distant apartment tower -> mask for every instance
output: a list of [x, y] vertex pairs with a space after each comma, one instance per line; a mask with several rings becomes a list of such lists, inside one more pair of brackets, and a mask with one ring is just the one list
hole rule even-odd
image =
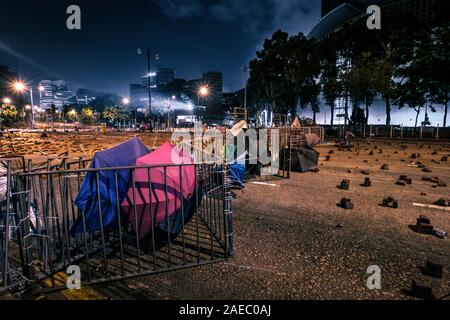
[[40, 92], [40, 103], [42, 108], [46, 109], [50, 109], [53, 103], [57, 109], [61, 110], [64, 105], [69, 105], [75, 103], [77, 103], [77, 99], [75, 93], [71, 92], [67, 82], [63, 80], [42, 80], [38, 85], [43, 88]]
[[175, 70], [168, 68], [158, 68], [156, 72], [156, 85], [158, 86], [162, 85], [166, 85], [174, 81], [175, 77]]
[[148, 88], [145, 87], [140, 84], [130, 84], [129, 91], [130, 89], [130, 105], [133, 107], [144, 107], [148, 105]]
[[[155, 71], [157, 72], [152, 72], [150, 75], [151, 87], [153, 88], [171, 83], [175, 78], [175, 72], [173, 69], [167, 68], [159, 68]], [[143, 76], [141, 82], [143, 87], [148, 88], [149, 77], [147, 76]]]

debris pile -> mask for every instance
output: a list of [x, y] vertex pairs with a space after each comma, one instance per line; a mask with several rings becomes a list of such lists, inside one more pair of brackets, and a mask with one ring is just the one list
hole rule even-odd
[[433, 234], [433, 227], [431, 224], [431, 220], [426, 216], [422, 215], [421, 214], [417, 220], [416, 227], [416, 231], [417, 233], [426, 234]]

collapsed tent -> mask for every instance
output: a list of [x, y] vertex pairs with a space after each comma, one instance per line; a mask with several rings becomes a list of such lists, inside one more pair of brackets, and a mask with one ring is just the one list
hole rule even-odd
[[291, 161], [290, 165], [292, 171], [304, 173], [316, 167], [318, 164], [320, 153], [314, 149], [310, 147], [305, 145], [306, 146], [302, 146], [297, 150], [292, 150], [291, 157]]
[[4, 161], [0, 161], [0, 202], [2, 202], [6, 199], [7, 189], [7, 163]]
[[[98, 185], [97, 182], [97, 172], [88, 172], [85, 178], [75, 201], [76, 206], [84, 212], [86, 231], [93, 231], [101, 229], [102, 224], [104, 229], [110, 228], [116, 225], [118, 217], [117, 207], [124, 199], [129, 186], [131, 174], [131, 170], [106, 170], [104, 171], [98, 171]], [[145, 146], [139, 138], [134, 138], [117, 146], [101, 152], [97, 152], [92, 159], [91, 168], [109, 168], [116, 167], [133, 166], [138, 158], [150, 153], [149, 149]], [[84, 232], [83, 219], [81, 215], [72, 227], [71, 233], [80, 233]], [[117, 172], [117, 194], [116, 187], [115, 172]], [[100, 218], [100, 207], [101, 209], [101, 221]]]
[[227, 165], [228, 173], [227, 173], [230, 178], [232, 185], [239, 187], [244, 187], [244, 178], [246, 171], [246, 165], [247, 151], [239, 155], [237, 153], [237, 146], [232, 144], [228, 144], [224, 146], [225, 154], [225, 158], [228, 163]]
[[125, 213], [135, 228], [138, 238], [142, 239], [153, 232], [157, 228], [173, 235], [178, 234], [182, 228], [191, 218], [196, 207], [199, 203], [201, 196], [196, 190], [195, 171], [194, 161], [191, 155], [168, 142], [159, 147], [153, 152], [136, 160], [136, 165], [149, 167], [136, 169], [134, 173], [134, 186], [131, 185], [121, 205]]

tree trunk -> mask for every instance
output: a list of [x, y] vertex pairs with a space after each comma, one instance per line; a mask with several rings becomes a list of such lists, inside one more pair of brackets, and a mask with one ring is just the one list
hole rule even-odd
[[447, 126], [447, 122], [448, 108], [448, 101], [446, 101], [444, 105], [444, 116], [443, 127], [445, 128]]
[[418, 109], [414, 108], [414, 109], [416, 112], [415, 128], [414, 126], [415, 130], [417, 128], [418, 120], [420, 113], [420, 107], [416, 108]]
[[335, 109], [334, 105], [332, 106], [331, 107], [331, 121], [330, 123], [332, 127], [334, 123], [334, 113]]
[[386, 107], [386, 124], [387, 126], [391, 125], [391, 110], [390, 97], [388, 96], [385, 97]]
[[367, 102], [368, 102], [367, 97], [365, 97], [365, 101], [366, 117], [366, 125], [370, 124], [369, 123], [369, 106]]

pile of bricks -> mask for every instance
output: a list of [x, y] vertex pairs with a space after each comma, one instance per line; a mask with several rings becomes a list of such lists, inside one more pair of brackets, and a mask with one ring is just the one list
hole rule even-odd
[[350, 186], [350, 180], [346, 179], [345, 179], [343, 180], [342, 180], [340, 185], [339, 188], [343, 190], [349, 190]]
[[416, 232], [423, 234], [433, 234], [433, 227], [431, 224], [431, 220], [426, 216], [422, 215], [421, 214], [417, 220], [416, 227]]
[[354, 207], [353, 203], [352, 203], [351, 199], [343, 198], [342, 199], [340, 203], [339, 202], [339, 207], [340, 207], [347, 210], [352, 210]]
[[392, 208], [396, 209], [400, 206], [399, 205], [397, 200], [391, 197], [388, 197], [383, 199], [383, 206]]
[[402, 181], [409, 185], [413, 184], [412, 183], [412, 178], [409, 177], [405, 175], [400, 175], [400, 176], [398, 180], [398, 181]]
[[426, 181], [435, 184], [433, 187], [446, 187], [448, 186], [447, 182], [443, 181], [440, 177], [433, 176], [435, 177], [425, 176], [423, 178], [422, 176], [422, 181]]
[[435, 300], [435, 298], [433, 294], [431, 284], [429, 281], [425, 280], [414, 280], [411, 287], [411, 294], [415, 297], [426, 300]]
[[[411, 286], [411, 295], [417, 298], [428, 300], [434, 300], [436, 299], [433, 293], [431, 280], [427, 279], [422, 280], [414, 280]], [[436, 279], [442, 279], [444, 272], [444, 268], [442, 264], [434, 262], [428, 259], [425, 266], [420, 268], [422, 272], [425, 276], [430, 277]]]
[[372, 182], [370, 178], [365, 178], [364, 182], [362, 182], [364, 183], [360, 185], [363, 187], [370, 187], [372, 186]]

